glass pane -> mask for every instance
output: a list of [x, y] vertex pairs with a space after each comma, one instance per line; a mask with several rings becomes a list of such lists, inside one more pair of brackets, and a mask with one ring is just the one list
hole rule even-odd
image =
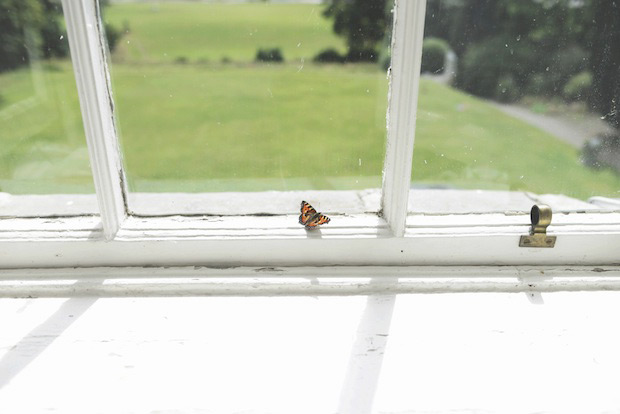
[[[59, 2], [44, 0], [2, 2], [0, 14], [0, 215], [11, 216], [81, 213], [93, 213], [97, 211], [94, 189], [75, 82], [61, 7]], [[56, 198], [35, 196], [34, 195], [64, 194]]]
[[[310, 190], [356, 190], [380, 187], [386, 131], [387, 86], [386, 66], [392, 10], [383, 2], [371, 5], [358, 20], [376, 15], [372, 29], [361, 27], [361, 41], [347, 42], [346, 33], [336, 34], [333, 28], [336, 15], [326, 16], [329, 5], [321, 2], [170, 2], [112, 2], [102, 10], [111, 50], [111, 72], [130, 192], [130, 209], [138, 214], [142, 211], [137, 200], [146, 192], [202, 193]], [[197, 211], [209, 211], [209, 206], [201, 203]], [[187, 203], [178, 201], [177, 207], [183, 210]], [[247, 203], [248, 213], [257, 206]]]
[[[504, 1], [452, 0], [428, 0], [417, 126], [413, 165], [413, 207], [416, 211], [447, 208], [429, 200], [432, 195], [444, 197], [448, 190], [458, 190], [462, 197], [484, 199], [478, 206], [481, 210], [529, 210], [534, 200], [562, 199], [569, 210], [594, 208], [586, 201], [593, 196], [620, 198], [620, 144], [616, 103], [620, 98], [620, 84], [617, 69], [620, 65], [620, 3], [580, 0], [508, 0]], [[451, 210], [464, 212], [471, 207], [452, 205]], [[523, 192], [561, 196], [540, 198]], [[475, 193], [462, 190], [484, 190]], [[521, 196], [509, 192], [522, 192]]]

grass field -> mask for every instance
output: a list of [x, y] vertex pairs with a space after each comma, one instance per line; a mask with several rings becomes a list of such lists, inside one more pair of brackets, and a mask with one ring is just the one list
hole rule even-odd
[[181, 57], [191, 61], [203, 61], [218, 62], [225, 58], [241, 62], [253, 61], [258, 48], [279, 47], [287, 61], [308, 61], [322, 49], [332, 47], [342, 52], [346, 50], [344, 40], [332, 33], [330, 21], [321, 16], [322, 5], [253, 3], [235, 4], [203, 4], [176, 2], [170, 3], [154, 2], [119, 4], [106, 8], [104, 20], [119, 28], [129, 28], [129, 34], [122, 39], [115, 57], [125, 62], [172, 62]]
[[88, 156], [73, 73], [69, 61], [47, 63], [36, 70], [21, 69], [16, 71], [0, 74], [0, 156], [0, 190], [16, 194], [41, 194], [58, 192], [77, 193], [94, 192]]
[[420, 88], [418, 115], [412, 178], [416, 182], [447, 184], [460, 188], [501, 189], [508, 190], [526, 190], [538, 193], [550, 193], [563, 194], [584, 199], [594, 195], [620, 196], [620, 176], [609, 170], [595, 171], [584, 167], [579, 160], [579, 154], [576, 149], [537, 128], [528, 125], [517, 119], [510, 117], [483, 101], [447, 87], [423, 81]]
[[[131, 189], [135, 191], [220, 191], [366, 188], [379, 186], [385, 146], [385, 117], [387, 86], [385, 74], [373, 65], [314, 65], [310, 60], [317, 51], [330, 46], [344, 50], [342, 41], [332, 34], [329, 23], [320, 17], [320, 6], [260, 4], [217, 5], [180, 3], [173, 6], [140, 3], [109, 6], [104, 17], [118, 27], [130, 27], [113, 57], [112, 78], [123, 149]], [[561, 193], [581, 198], [597, 195], [620, 196], [620, 177], [608, 171], [591, 171], [580, 165], [577, 151], [549, 135], [501, 113], [486, 102], [423, 79], [420, 92], [413, 175], [414, 182], [468, 188], [527, 190], [539, 193]], [[14, 193], [90, 192], [92, 187], [73, 77], [69, 62], [54, 62], [42, 68], [38, 82], [27, 69], [0, 75], [0, 189]], [[253, 64], [257, 47], [281, 47], [287, 62], [283, 64]], [[221, 63], [224, 56], [233, 62]]]

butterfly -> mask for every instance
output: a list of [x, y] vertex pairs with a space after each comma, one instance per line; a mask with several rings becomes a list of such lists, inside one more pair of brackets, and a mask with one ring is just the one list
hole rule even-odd
[[322, 224], [328, 223], [330, 222], [330, 218], [322, 214], [317, 212], [310, 204], [305, 201], [301, 201], [301, 213], [299, 217], [299, 223], [309, 229], [316, 227]]

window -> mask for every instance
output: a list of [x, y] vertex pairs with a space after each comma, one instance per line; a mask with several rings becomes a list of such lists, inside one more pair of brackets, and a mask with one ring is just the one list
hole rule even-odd
[[[380, 187], [385, 145], [385, 113], [388, 83], [385, 70], [376, 62], [378, 56], [371, 55], [368, 62], [323, 62], [345, 58], [343, 40], [334, 34], [329, 21], [322, 14], [325, 5], [312, 3], [245, 2], [241, 4], [160, 2], [155, 6], [149, 3], [117, 4], [104, 9], [104, 21], [108, 27], [127, 27], [110, 56], [110, 73], [128, 186], [128, 210], [139, 215], [166, 214], [152, 208], [152, 193], [185, 193], [189, 202], [175, 202], [176, 213], [222, 213], [222, 197], [191, 202], [195, 193], [243, 192], [244, 197], [252, 197], [252, 192], [325, 190], [346, 191]], [[272, 205], [256, 202], [237, 202], [233, 214], [251, 214], [274, 210]], [[391, 24], [378, 37], [389, 39]], [[348, 211], [344, 205], [332, 205], [343, 213]]]
[[[97, 2], [66, 2], [63, 7], [98, 203], [98, 216], [91, 210], [73, 218], [68, 214], [34, 218], [2, 218], [0, 258], [4, 267], [128, 266], [207, 265], [211, 266], [396, 265], [617, 265], [620, 242], [620, 213], [617, 208], [586, 210], [581, 203], [572, 208], [566, 200], [549, 196], [524, 198], [510, 193], [458, 194], [426, 190], [422, 199], [415, 190], [410, 193], [412, 157], [415, 167], [414, 141], [417, 113], [425, 2], [397, 2], [394, 11], [385, 157], [381, 190], [363, 190], [347, 184], [330, 191], [315, 185], [284, 191], [230, 192], [244, 188], [222, 186], [223, 192], [171, 194], [176, 184], [141, 182], [137, 160], [158, 145], [141, 136], [137, 145], [135, 136], [149, 133], [148, 119], [159, 115], [141, 107], [142, 121], [133, 126], [122, 115], [135, 108], [129, 95], [134, 84], [170, 95], [173, 87], [164, 85], [165, 71], [151, 84], [143, 78], [151, 68], [144, 68], [141, 80], [139, 68], [128, 74], [113, 61], [108, 67], [101, 11]], [[548, 231], [559, 238], [553, 249], [519, 248], [519, 236], [529, 232], [529, 206], [540, 201], [567, 212], [555, 215]], [[309, 232], [297, 223], [299, 203], [304, 198], [333, 218], [331, 224]], [[186, 66], [196, 49], [192, 47], [167, 57], [169, 65]], [[164, 3], [152, 13], [173, 13]], [[187, 151], [171, 161], [181, 167]], [[494, 208], [487, 208], [489, 200], [504, 197]], [[116, 23], [111, 7], [104, 19]], [[297, 68], [290, 68], [295, 77], [303, 56], [297, 56]], [[227, 89], [232, 89], [236, 81], [224, 80]], [[362, 157], [352, 157], [358, 159], [357, 168], [365, 168]], [[263, 189], [281, 190], [290, 188], [277, 185]], [[150, 163], [166, 163], [165, 159], [152, 158]], [[425, 203], [442, 209], [419, 208]], [[235, 69], [234, 64], [220, 61], [216, 65], [228, 65]], [[460, 212], [445, 206], [460, 205]], [[139, 45], [126, 53], [139, 53]], [[208, 127], [217, 129], [217, 118]], [[280, 160], [289, 157], [283, 149]], [[367, 175], [378, 176], [377, 168]], [[188, 185], [193, 191], [204, 187]], [[119, 146], [119, 135], [126, 147]], [[166, 98], [155, 95], [155, 101]], [[132, 31], [131, 24], [123, 30]]]

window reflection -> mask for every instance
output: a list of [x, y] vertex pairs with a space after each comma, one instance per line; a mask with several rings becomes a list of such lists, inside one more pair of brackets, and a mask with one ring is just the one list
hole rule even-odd
[[540, 194], [562, 194], [584, 200], [596, 195], [620, 198], [620, 150], [616, 102], [620, 101], [617, 69], [620, 65], [620, 7], [617, 3], [571, 0], [484, 0], [428, 0], [417, 127], [414, 155], [413, 183], [415, 187], [430, 188], [529, 191]]
[[[20, 198], [15, 196], [29, 194], [59, 194], [94, 193], [94, 189], [74, 76], [69, 54], [68, 42], [60, 2], [48, 0], [5, 1], [0, 4], [0, 196], [0, 214], [17, 215], [27, 214], [18, 207]], [[33, 204], [34, 211], [56, 214], [65, 212], [66, 203], [72, 204], [78, 197], [66, 197], [65, 202], [53, 206], [38, 202]], [[87, 211], [92, 212], [96, 207], [94, 197], [86, 197], [89, 201]]]

